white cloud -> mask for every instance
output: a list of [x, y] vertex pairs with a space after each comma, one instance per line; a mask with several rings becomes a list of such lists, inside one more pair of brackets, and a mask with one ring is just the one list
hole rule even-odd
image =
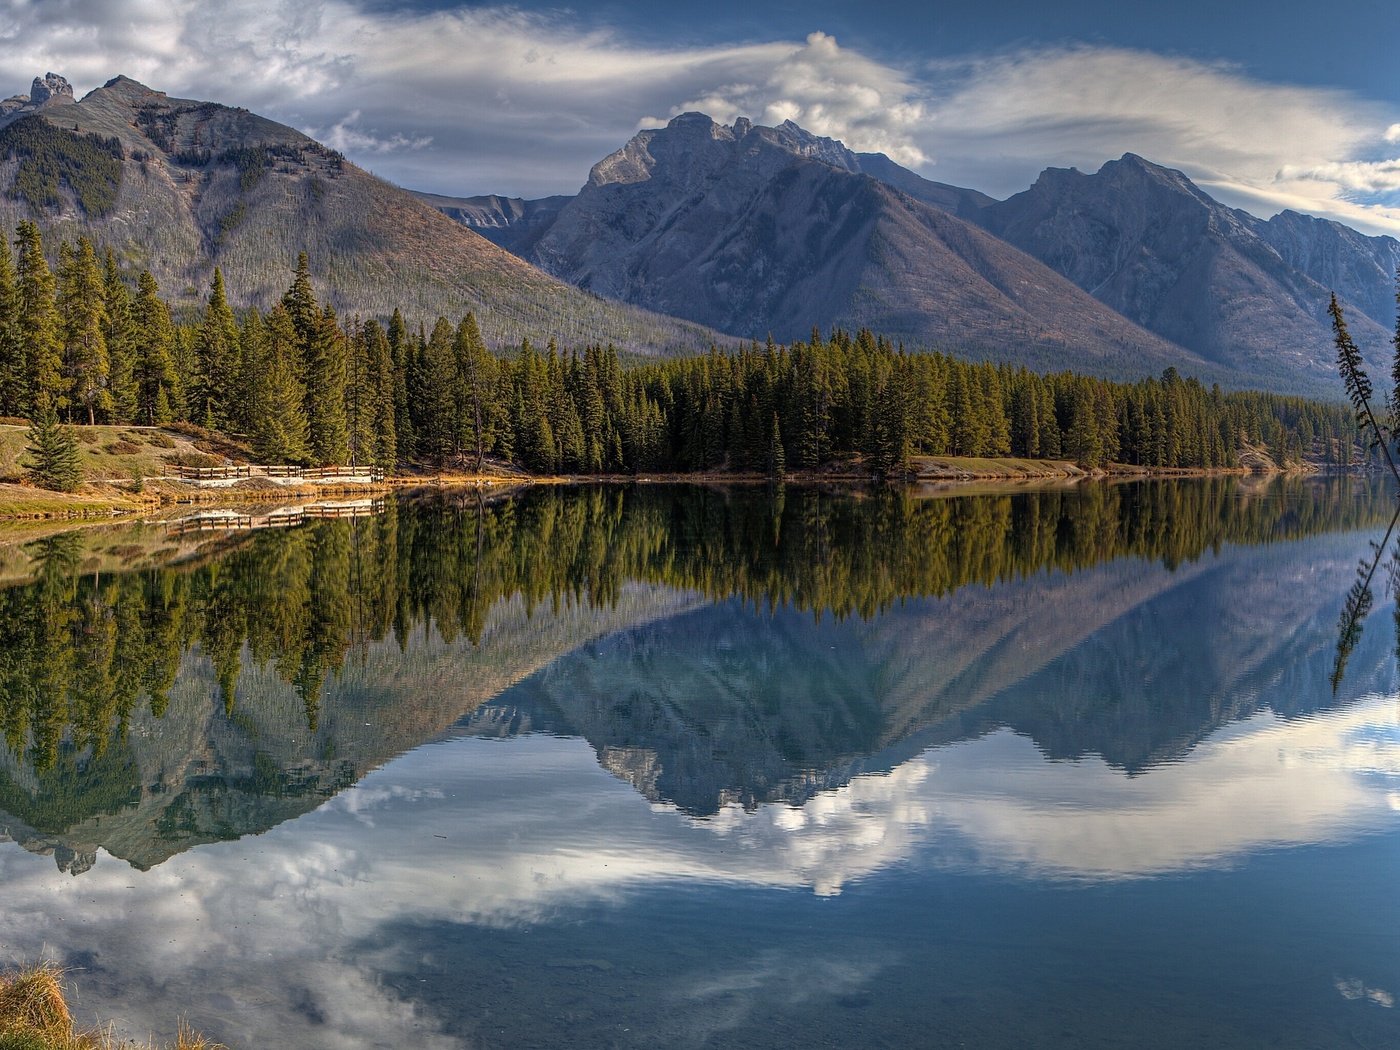
[[[897, 162], [918, 167], [930, 160], [916, 141], [928, 118], [919, 85], [902, 73], [842, 47], [831, 36], [815, 31], [766, 70], [745, 71], [757, 78], [715, 87], [706, 93], [670, 107], [671, 116], [690, 110], [702, 111], [727, 124], [742, 116], [772, 126], [790, 119], [814, 134], [837, 138], [856, 151], [886, 153]], [[650, 117], [642, 125], [664, 122]]]
[[298, 127], [316, 130], [353, 159], [402, 184], [447, 193], [502, 192], [530, 196], [575, 190], [591, 166], [644, 125], [695, 108], [728, 123], [740, 115], [771, 124], [790, 119], [859, 150], [881, 151], [931, 177], [1004, 195], [1024, 189], [1047, 164], [1092, 169], [1128, 150], [1183, 170], [1229, 203], [1262, 211], [1295, 207], [1376, 230], [1399, 232], [1396, 162], [1384, 154], [1400, 137], [1395, 109], [1342, 91], [1261, 82], [1230, 66], [1119, 48], [1087, 46], [1029, 49], [907, 69], [844, 46], [818, 30], [805, 39], [670, 48], [631, 42], [616, 33], [583, 26], [571, 15], [529, 13], [507, 7], [469, 7], [412, 13], [364, 7], [352, 0], [233, 0], [216, 6], [194, 0], [0, 0], [0, 94], [25, 90], [34, 74], [51, 69], [71, 77], [81, 93], [122, 72], [170, 93], [240, 104]]
[[[695, 819], [649, 802], [603, 771], [586, 741], [541, 735], [503, 741], [461, 738], [403, 756], [316, 812], [255, 837], [203, 846], [140, 874], [107, 855], [77, 879], [56, 872], [52, 858], [0, 849], [0, 951], [12, 958], [90, 959], [90, 971], [76, 974], [84, 1012], [118, 1019], [123, 1032], [143, 1034], [170, 1024], [170, 1003], [235, 1045], [365, 1049], [380, 1045], [459, 1046], [426, 1011], [396, 994], [382, 973], [417, 969], [423, 962], [392, 933], [473, 924], [500, 928], [554, 922], [573, 905], [620, 901], [638, 890], [689, 883], [794, 888], [831, 896], [851, 882], [906, 862], [1079, 880], [1114, 880], [1228, 865], [1259, 850], [1344, 840], [1396, 826], [1395, 786], [1400, 782], [1400, 724], [1395, 697], [1372, 697], [1338, 711], [1290, 721], [1265, 713], [1233, 726], [1199, 746], [1186, 761], [1131, 778], [1097, 760], [1050, 762], [1028, 741], [1005, 731], [927, 752], [883, 774], [866, 775], [797, 805], [729, 806], [712, 819]], [[768, 1004], [854, 992], [898, 962], [893, 949], [849, 963], [796, 962], [773, 952], [679, 975], [666, 1014], [716, 1036]], [[1337, 990], [1387, 1006], [1388, 993], [1348, 976]]]
[[431, 136], [410, 137], [396, 133], [385, 136], [373, 131], [365, 131], [354, 126], [360, 122], [361, 114], [359, 110], [353, 110], [339, 122], [324, 130], [309, 128], [306, 133], [333, 148], [347, 154], [379, 154], [426, 149], [433, 141]]
[[1025, 51], [934, 66], [929, 73], [938, 90], [929, 108], [929, 151], [938, 157], [935, 178], [974, 185], [999, 196], [1024, 188], [1045, 165], [1095, 170], [1102, 162], [1130, 151], [1185, 172], [1227, 202], [1271, 214], [1281, 207], [1294, 207], [1400, 233], [1400, 222], [1384, 201], [1350, 200], [1348, 194], [1385, 192], [1394, 188], [1386, 178], [1387, 164], [1368, 164], [1361, 158], [1396, 133], [1392, 110], [1341, 91], [1258, 82], [1229, 66], [1118, 48], [1073, 47]]

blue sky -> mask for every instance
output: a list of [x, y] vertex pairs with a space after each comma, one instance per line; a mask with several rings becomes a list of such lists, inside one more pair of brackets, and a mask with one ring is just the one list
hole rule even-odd
[[1393, 70], [1400, 50], [1400, 23], [1380, 0], [1343, 0], [1323, 15], [1297, 4], [1190, 0], [1158, 5], [1086, 0], [989, 2], [982, 4], [718, 1], [686, 6], [650, 3], [467, 5], [436, 0], [229, 0], [216, 6], [201, 0], [0, 0], [0, 93], [23, 92], [34, 74], [52, 69], [71, 78], [80, 94], [121, 72], [170, 93], [249, 107], [336, 145], [358, 163], [400, 184], [451, 194], [501, 193], [526, 197], [577, 190], [592, 164], [640, 129], [699, 108], [726, 122], [743, 115], [765, 124], [788, 118], [858, 149], [886, 152], [927, 177], [1004, 196], [1022, 189], [1047, 165], [1091, 170], [1128, 150], [1182, 169], [1217, 197], [1265, 216], [1287, 207], [1342, 219], [1369, 231], [1400, 233], [1400, 89]]

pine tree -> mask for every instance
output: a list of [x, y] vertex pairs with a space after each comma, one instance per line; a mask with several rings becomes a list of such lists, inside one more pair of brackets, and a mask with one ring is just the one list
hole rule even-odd
[[114, 405], [108, 386], [110, 367], [105, 335], [107, 321], [103, 280], [92, 244], [86, 237], [80, 237], [76, 252], [63, 245], [58, 302], [64, 337], [63, 363], [73, 403], [86, 413], [88, 425], [95, 424], [98, 411], [106, 418]]
[[12, 255], [7, 241], [0, 237], [0, 415], [19, 415], [23, 409], [24, 375], [24, 356], [18, 328], [20, 303]]
[[455, 395], [458, 385], [458, 377], [455, 348], [455, 333], [449, 321], [440, 317], [435, 324], [424, 351], [422, 389], [418, 402], [419, 416], [418, 431], [420, 452], [439, 465], [447, 463], [457, 451], [456, 404]]
[[235, 399], [235, 388], [241, 374], [239, 329], [232, 310], [228, 303], [221, 269], [216, 266], [202, 320], [195, 337], [196, 377], [193, 400], [190, 409], [191, 416], [203, 425], [223, 429], [229, 428], [231, 422], [230, 407]]
[[251, 357], [260, 362], [253, 399], [254, 413], [249, 430], [255, 454], [266, 463], [305, 463], [308, 458], [307, 422], [304, 413], [305, 394], [297, 374], [298, 338], [288, 313], [280, 304], [272, 309], [257, 335], [260, 346]]
[[39, 228], [34, 222], [22, 221], [17, 226], [17, 249], [18, 339], [23, 352], [21, 406], [25, 413], [35, 411], [44, 397], [56, 412], [67, 406], [62, 375], [62, 336], [55, 294], [55, 281], [43, 253]]
[[132, 306], [133, 327], [137, 349], [136, 371], [137, 403], [137, 418], [147, 424], [161, 424], [173, 421], [182, 399], [174, 358], [175, 333], [167, 305], [158, 297], [159, 288], [153, 276], [144, 270], [138, 279], [138, 291]]
[[372, 436], [372, 463], [385, 470], [393, 470], [397, 464], [398, 450], [395, 399], [397, 378], [391, 357], [390, 345], [385, 333], [376, 321], [368, 321], [364, 326], [362, 332], [366, 356], [366, 381], [372, 390], [370, 429]]
[[136, 372], [137, 367], [131, 296], [120, 273], [114, 253], [108, 248], [105, 257], [103, 286], [104, 312], [103, 336], [109, 361], [108, 388], [111, 398], [110, 417], [114, 423], [130, 423], [137, 418], [139, 394]]
[[494, 362], [487, 351], [474, 315], [468, 312], [457, 330], [456, 351], [458, 374], [458, 388], [461, 392], [458, 414], [465, 447], [472, 454], [476, 471], [481, 471], [487, 448], [492, 444], [494, 415], [488, 407], [494, 385]]
[[388, 328], [387, 337], [393, 376], [393, 408], [397, 446], [406, 451], [414, 449], [416, 442], [409, 404], [409, 384], [413, 343], [401, 312], [396, 308], [391, 317]]
[[71, 428], [61, 425], [51, 398], [46, 394], [39, 395], [28, 436], [28, 475], [39, 487], [64, 492], [74, 492], [82, 481], [79, 446], [76, 435]]
[[342, 464], [348, 461], [350, 451], [346, 415], [347, 368], [347, 345], [332, 308], [327, 304], [321, 315], [309, 344], [303, 344], [308, 352], [305, 361], [305, 405], [310, 453], [315, 461], [321, 464]]
[[378, 388], [369, 378], [369, 350], [365, 336], [365, 326], [356, 319], [350, 323], [345, 336], [347, 371], [345, 402], [348, 454], [348, 463], [353, 464], [374, 463], [373, 423], [375, 418], [374, 403]]

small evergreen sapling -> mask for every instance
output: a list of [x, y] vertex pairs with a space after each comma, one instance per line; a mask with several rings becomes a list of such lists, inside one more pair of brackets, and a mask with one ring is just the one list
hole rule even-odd
[[26, 449], [29, 457], [28, 475], [35, 484], [54, 491], [71, 492], [76, 490], [82, 478], [78, 440], [73, 428], [61, 425], [51, 399], [45, 394], [41, 394], [35, 415], [29, 430], [29, 443]]

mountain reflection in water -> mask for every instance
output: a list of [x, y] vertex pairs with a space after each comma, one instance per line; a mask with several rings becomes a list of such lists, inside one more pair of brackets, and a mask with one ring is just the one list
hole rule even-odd
[[[1216, 478], [927, 499], [900, 494], [638, 488], [536, 491], [494, 504], [455, 495], [389, 503], [380, 516], [242, 536], [143, 537], [138, 572], [113, 566], [138, 554], [133, 532], [94, 531], [42, 540], [14, 556], [0, 600], [1, 827], [28, 851], [0, 850], [6, 951], [84, 967], [84, 1005], [145, 1034], [179, 1001], [204, 1031], [240, 1046], [805, 1045], [869, 1001], [881, 1007], [868, 1041], [918, 1041], [907, 1011], [927, 997], [907, 981], [950, 981], [940, 1033], [990, 1046], [1034, 1045], [1048, 1030], [1081, 1031], [1061, 1015], [992, 1036], [936, 954], [946, 950], [983, 978], [987, 1017], [1010, 1010], [972, 932], [926, 914], [931, 886], [983, 920], [1053, 886], [1131, 887], [1266, 864], [1273, 850], [1358, 849], [1394, 826], [1400, 759], [1390, 632], [1361, 631], [1338, 693], [1329, 683], [1338, 614], [1357, 558], [1390, 518], [1392, 496], [1365, 483], [1292, 481], [1259, 487]], [[1307, 980], [1338, 1010], [1400, 985], [1391, 956], [1347, 939], [1345, 957], [1318, 950]], [[1346, 1030], [1313, 1002], [1317, 1025], [1271, 1020], [1289, 1047], [1350, 1032], [1376, 1046], [1395, 1032], [1368, 1015]], [[1087, 999], [1107, 1017], [1126, 1009], [1101, 973]], [[1100, 903], [1141, 915], [1152, 889], [1118, 890]], [[1353, 929], [1340, 895], [1316, 903], [1341, 932]], [[743, 967], [684, 953], [682, 941], [740, 955]], [[1133, 1042], [1148, 1047], [1184, 1030], [1147, 1024]], [[820, 944], [817, 902], [830, 902], [833, 943]], [[787, 984], [797, 958], [808, 958], [813, 987]], [[695, 979], [680, 992], [658, 980], [682, 971]], [[746, 904], [736, 891], [780, 894]], [[1228, 1046], [1204, 1020], [1199, 1037]]]
[[[194, 844], [257, 832], [315, 807], [375, 767], [466, 718], [465, 731], [493, 736], [526, 726], [588, 738], [603, 765], [651, 798], [703, 816], [728, 803], [799, 802], [867, 770], [887, 769], [927, 747], [1006, 726], [1031, 737], [1052, 758], [1096, 753], [1131, 772], [1177, 756], [1219, 726], [1266, 706], [1293, 715], [1331, 703], [1300, 642], [1317, 617], [1333, 617], [1339, 569], [1279, 570], [1270, 543], [1375, 525], [1388, 508], [1383, 491], [1341, 481], [1248, 492], [1231, 478], [924, 500], [895, 494], [739, 493], [663, 488], [535, 492], [494, 505], [459, 496], [390, 504], [384, 514], [178, 548], [174, 563], [127, 574], [94, 568], [123, 535], [68, 533], [30, 545], [36, 579], [0, 591], [0, 715], [10, 752], [0, 762], [0, 800], [12, 836], [82, 868], [99, 845], [143, 868]], [[1203, 556], [1229, 542], [1253, 547], [1226, 561]], [[1296, 678], [1296, 689], [1268, 689], [1280, 674]]]

